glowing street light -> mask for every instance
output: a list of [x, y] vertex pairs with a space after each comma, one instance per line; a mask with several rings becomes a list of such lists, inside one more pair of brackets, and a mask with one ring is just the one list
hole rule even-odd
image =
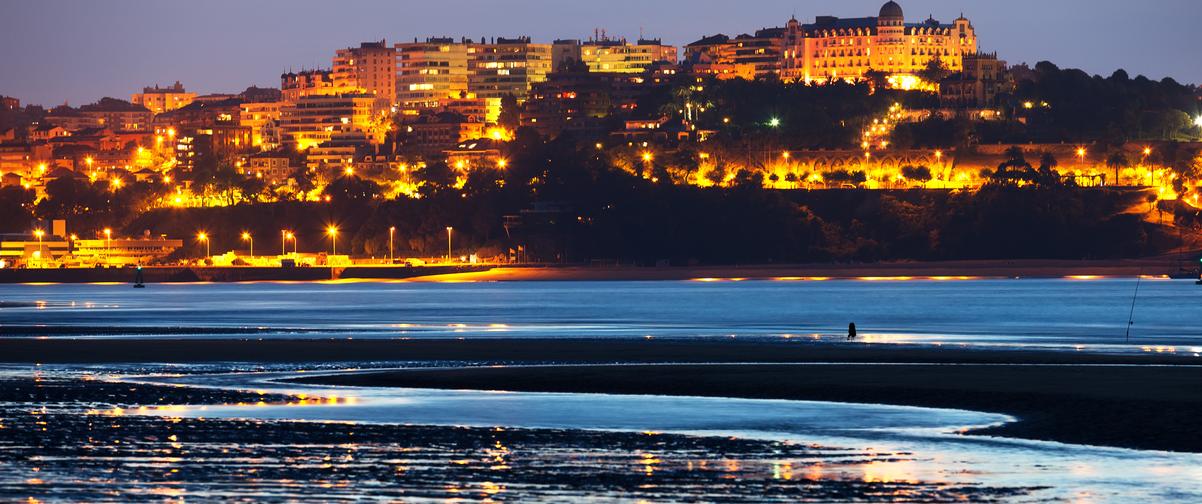
[[498, 159], [496, 164], [499, 169], [505, 169], [507, 166], [508, 162], [506, 159], [502, 158]]
[[1198, 127], [1202, 128], [1202, 115], [1199, 115], [1194, 121], [1194, 125]]
[[447, 261], [450, 262], [452, 255], [452, 239], [453, 227], [448, 226], [446, 227], [447, 235], [448, 250], [447, 257]]
[[331, 225], [326, 228], [326, 234], [330, 237], [331, 241], [332, 249], [332, 256], [336, 256], [336, 242], [338, 231], [338, 227]]
[[641, 156], [642, 160], [645, 162], [651, 162], [653, 159], [653, 155], [652, 153], [648, 151], [644, 151]]
[[773, 117], [769, 120], [768, 124], [770, 127], [775, 128], [779, 127], [781, 124], [781, 120], [777, 117]]
[[242, 239], [249, 242], [249, 256], [253, 259], [254, 255], [253, 242], [253, 236], [248, 232], [244, 232], [240, 235]]
[[105, 252], [106, 260], [110, 256], [111, 243], [111, 238], [112, 232], [111, 228], [105, 228], [103, 231], [106, 237], [106, 247]]
[[[38, 251], [39, 259], [43, 248], [43, 237], [45, 233], [42, 229], [35, 229], [34, 234], [38, 240]], [[40, 260], [39, 262], [39, 268], [41, 265]]]
[[782, 158], [786, 160], [788, 160], [790, 157], [790, 153], [787, 151], [786, 151], [782, 153]]
[[293, 254], [297, 256], [298, 252], [297, 237], [293, 232], [289, 231], [286, 236], [288, 240], [292, 241], [294, 245]]
[[389, 262], [390, 264], [394, 263], [394, 239], [396, 228], [394, 225], [389, 228]]
[[281, 230], [281, 256], [286, 255], [286, 245], [288, 234], [287, 230]]
[[1076, 155], [1079, 159], [1079, 163], [1084, 163], [1084, 158], [1087, 152], [1085, 148], [1083, 147], [1078, 147], [1076, 150]]
[[205, 248], [206, 252], [205, 256], [206, 260], [211, 255], [210, 246], [210, 241], [207, 233], [202, 231], [197, 234], [197, 241], [205, 243]]

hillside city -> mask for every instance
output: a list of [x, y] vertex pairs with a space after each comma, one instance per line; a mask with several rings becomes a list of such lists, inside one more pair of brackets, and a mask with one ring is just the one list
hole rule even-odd
[[465, 38], [437, 37], [365, 42], [333, 52], [328, 68], [287, 69], [276, 88], [250, 86], [240, 92], [199, 94], [182, 83], [158, 84], [84, 105], [23, 105], [19, 97], [0, 97], [0, 231], [0, 269], [155, 264], [246, 265], [469, 262], [630, 262], [650, 264], [1036, 257], [1076, 258], [1145, 256], [1187, 249], [1198, 224], [1198, 178], [1202, 172], [1202, 91], [1197, 86], [1116, 72], [1098, 77], [1047, 62], [1013, 64], [982, 46], [970, 19], [908, 19], [899, 4], [889, 0], [874, 17], [796, 19], [747, 34], [707, 34], [680, 48], [643, 36], [633, 41], [598, 30], [585, 39], [534, 41], [527, 37]]

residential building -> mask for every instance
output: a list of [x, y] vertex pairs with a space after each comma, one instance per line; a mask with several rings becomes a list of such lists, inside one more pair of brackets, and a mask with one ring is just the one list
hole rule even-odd
[[280, 142], [277, 126], [282, 114], [283, 103], [278, 101], [270, 102], [244, 102], [240, 104], [239, 121], [241, 125], [250, 129], [252, 133], [252, 146], [265, 150], [272, 150], [278, 147]]
[[468, 91], [468, 45], [465, 41], [457, 43], [451, 38], [430, 38], [420, 42], [416, 39], [411, 43], [399, 43], [394, 46], [397, 52], [396, 100], [401, 114], [416, 116], [423, 110], [434, 110], [442, 107], [447, 99], [460, 96]]
[[196, 97], [196, 93], [188, 93], [180, 82], [176, 81], [172, 86], [160, 88], [157, 84], [152, 87], [145, 87], [141, 93], [131, 94], [131, 103], [143, 106], [154, 114], [159, 114], [184, 107], [192, 102]]
[[95, 103], [79, 107], [79, 113], [96, 121], [99, 126], [116, 130], [133, 131], [151, 131], [153, 113], [146, 108], [123, 100], [105, 97]]
[[330, 96], [314, 95], [301, 97], [294, 103], [286, 103], [282, 106], [279, 127], [282, 143], [301, 151], [319, 145], [332, 139], [340, 133], [360, 132], [371, 135], [376, 143], [381, 141], [382, 133], [374, 128], [376, 99], [374, 95], [362, 94], [331, 95]]
[[586, 64], [590, 72], [617, 73], [643, 73], [655, 62], [678, 62], [677, 47], [662, 44], [659, 39], [640, 39], [634, 44], [630, 44], [624, 39], [599, 38], [583, 43], [580, 48], [580, 60]]
[[301, 97], [312, 96], [325, 96], [354, 93], [355, 89], [348, 86], [337, 86], [331, 70], [308, 70], [299, 72], [290, 72], [281, 75], [281, 97], [283, 102], [296, 103]]
[[393, 105], [397, 94], [397, 49], [388, 45], [384, 39], [378, 42], [366, 42], [357, 47], [338, 50], [333, 60], [332, 77], [336, 88], [344, 87], [353, 89], [358, 93], [373, 95], [379, 100], [378, 108], [385, 109]]
[[467, 140], [482, 138], [485, 134], [484, 122], [470, 121], [464, 116], [450, 112], [424, 114], [416, 121], [406, 125], [404, 137], [405, 145], [409, 150], [424, 153], [438, 153], [450, 148], [459, 143]]
[[523, 101], [535, 83], [544, 81], [551, 69], [552, 57], [550, 44], [540, 44], [532, 43], [529, 37], [509, 38], [496, 38], [491, 43], [468, 44], [468, 90], [482, 98], [502, 98], [508, 95], [515, 96], [519, 101]]

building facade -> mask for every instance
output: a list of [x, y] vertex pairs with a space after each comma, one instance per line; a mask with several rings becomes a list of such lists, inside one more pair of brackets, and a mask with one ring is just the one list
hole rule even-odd
[[375, 95], [359, 94], [325, 96], [316, 95], [302, 97], [294, 103], [287, 103], [282, 106], [279, 127], [282, 143], [298, 150], [302, 150], [317, 146], [333, 139], [341, 134], [360, 133], [367, 135], [372, 133], [372, 125], [376, 108], [376, 99]]
[[880, 72], [892, 77], [891, 84], [897, 87], [924, 85], [933, 90], [938, 83], [918, 83], [915, 77], [933, 61], [939, 61], [946, 70], [954, 73], [962, 71], [964, 57], [976, 54], [978, 49], [977, 36], [971, 22], [962, 16], [947, 25], [932, 18], [916, 23], [907, 23], [900, 5], [892, 0], [883, 5], [876, 17], [845, 18], [818, 16], [814, 23], [803, 24], [793, 17], [784, 27], [762, 29], [751, 35], [742, 35], [732, 38], [722, 34], [706, 37], [686, 46], [685, 60], [694, 73], [725, 78], [751, 79], [777, 77], [787, 81], [820, 82], [832, 80], [863, 80], [871, 71]]
[[197, 95], [186, 91], [181, 83], [177, 81], [173, 86], [160, 88], [157, 84], [152, 87], [145, 87], [142, 92], [131, 95], [131, 103], [143, 106], [155, 115], [181, 108], [191, 103]]
[[533, 44], [528, 36], [513, 39], [497, 38], [489, 43], [472, 44], [468, 45], [468, 90], [482, 98], [502, 98], [508, 95], [514, 95], [520, 102], [524, 100], [534, 84], [545, 80], [547, 75], [551, 70], [552, 56], [550, 44]]
[[428, 38], [423, 42], [399, 43], [395, 46], [398, 56], [396, 74], [396, 99], [400, 113], [415, 116], [423, 110], [431, 110], [441, 108], [447, 99], [458, 96], [468, 91], [468, 46], [466, 41], [457, 43], [452, 38]]
[[333, 60], [332, 75], [335, 88], [352, 88], [358, 93], [374, 95], [380, 102], [379, 107], [384, 108], [393, 105], [397, 92], [397, 50], [393, 47], [388, 45], [384, 39], [378, 42], [363, 43], [358, 47], [349, 48], [338, 50]]

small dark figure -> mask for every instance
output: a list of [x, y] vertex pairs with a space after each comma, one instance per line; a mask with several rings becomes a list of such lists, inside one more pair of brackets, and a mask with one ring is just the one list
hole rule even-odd
[[848, 340], [854, 340], [857, 335], [856, 326], [854, 322], [849, 324], [848, 331]]

